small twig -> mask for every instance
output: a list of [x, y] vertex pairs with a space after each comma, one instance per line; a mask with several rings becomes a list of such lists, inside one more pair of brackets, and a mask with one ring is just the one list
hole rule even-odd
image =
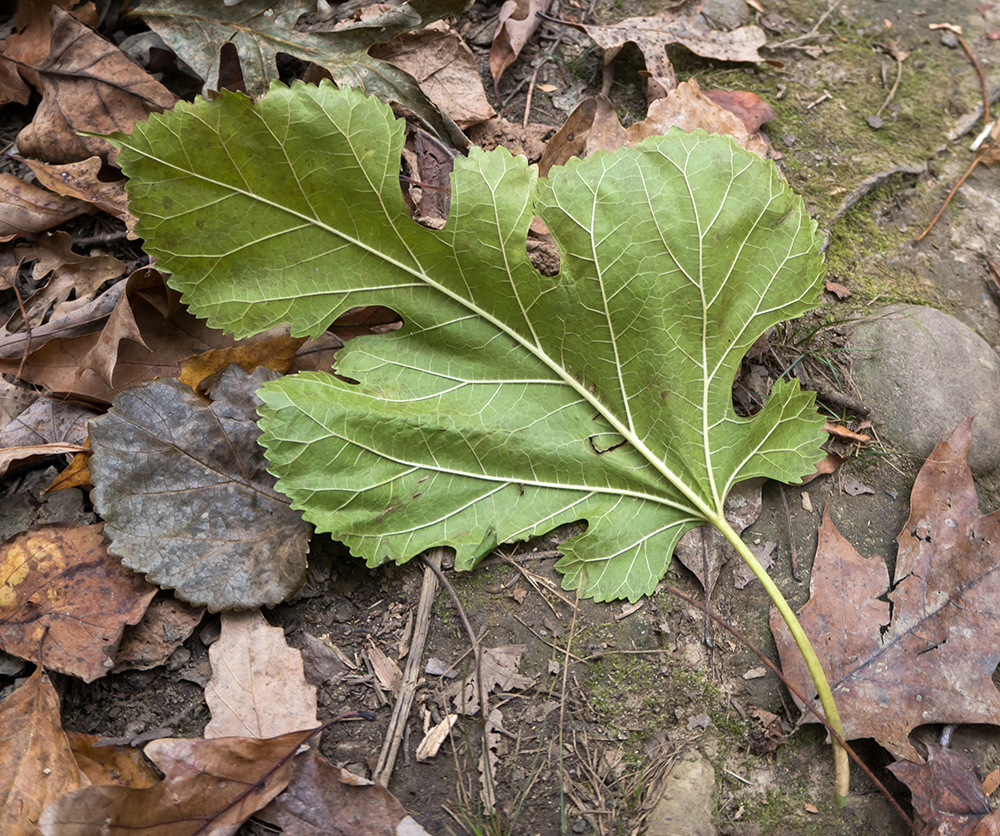
[[801, 578], [798, 567], [797, 557], [797, 553], [789, 508], [784, 489], [784, 485], [779, 483], [779, 488], [785, 512], [789, 536], [793, 577], [797, 581], [801, 582]]
[[538, 75], [542, 67], [552, 59], [554, 52], [560, 44], [566, 31], [562, 29], [549, 51], [542, 53], [538, 60], [535, 68], [531, 77], [526, 98], [525, 109], [522, 124], [522, 129], [526, 129], [528, 125], [531, 109], [534, 91]]
[[947, 196], [943, 204], [926, 229], [918, 236], [913, 241], [918, 242], [924, 238], [934, 227], [957, 191], [981, 161], [983, 157], [982, 153], [979, 153], [967, 170], [953, 187]]
[[805, 110], [809, 110], [826, 100], [832, 97], [828, 91], [824, 90], [824, 94], [806, 106]]
[[[565, 649], [560, 647], [554, 643], [547, 640], [535, 632], [535, 630], [516, 614], [512, 613], [513, 617], [526, 628], [535, 636], [535, 638], [557, 651], [561, 652], [565, 652]], [[572, 658], [576, 661], [581, 662], [586, 662], [591, 657], [583, 658], [571, 653]]]
[[[431, 568], [425, 568], [420, 597], [402, 684], [396, 700], [374, 774], [377, 780], [384, 786], [388, 787], [403, 736], [408, 728], [407, 724], [420, 677], [423, 652], [431, 621], [431, 611], [437, 591], [437, 579]], [[443, 554], [443, 548], [433, 549], [427, 561], [427, 566], [436, 565], [439, 569]]]
[[802, 41], [811, 39], [819, 35], [819, 29], [826, 20], [840, 4], [843, 0], [832, 0], [827, 10], [819, 19], [811, 31], [803, 35], [795, 37], [779, 43], [770, 45], [766, 45], [768, 49], [779, 49], [789, 47], [797, 44]]
[[30, 353], [31, 337], [31, 325], [19, 290], [15, 281], [11, 281], [10, 286], [14, 291], [25, 328], [25, 345], [17, 373], [17, 378], [22, 380], [22, 373], [27, 359]]
[[[559, 775], [563, 777], [564, 725], [570, 650], [575, 633], [580, 595], [584, 582], [585, 575], [580, 577], [580, 583], [576, 591], [576, 597], [564, 659], [559, 718]], [[563, 804], [563, 828], [561, 832], [566, 832], [565, 825], [565, 808]], [[560, 781], [561, 791], [564, 791], [564, 781]]]
[[957, 40], [970, 59], [980, 79], [983, 98], [984, 112], [984, 122], [988, 125], [990, 122], [990, 105], [988, 88], [984, 73], [979, 63], [973, 54], [963, 37], [958, 35]]
[[[903, 68], [903, 62], [906, 56], [901, 54], [897, 48], [893, 48], [891, 53], [895, 60], [897, 65], [897, 75], [894, 83], [886, 99], [876, 113], [874, 118], [878, 118], [885, 108], [890, 104], [896, 93], [901, 80]], [[876, 123], [881, 125], [882, 123]]]
[[[709, 612], [710, 617], [759, 658], [824, 726], [831, 738], [837, 742], [887, 799], [913, 833], [917, 832], [913, 820], [905, 812], [889, 791], [847, 743], [843, 736], [839, 734], [805, 696], [799, 688], [789, 681], [771, 659], [769, 658], [735, 627], [720, 617]], [[699, 609], [708, 612], [700, 602], [671, 585], [664, 585], [664, 589]]]

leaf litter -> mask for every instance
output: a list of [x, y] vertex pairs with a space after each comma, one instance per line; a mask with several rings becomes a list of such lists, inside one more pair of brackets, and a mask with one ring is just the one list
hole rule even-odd
[[[113, 322], [109, 318], [101, 336], [108, 344], [104, 345], [98, 344], [92, 346], [84, 352], [77, 350], [67, 360], [64, 364], [65, 368], [78, 375], [80, 369], [88, 369], [94, 374], [100, 377], [110, 388], [117, 366], [120, 364], [124, 370], [127, 364], [119, 362], [124, 359], [121, 355], [122, 351], [121, 347], [133, 342], [141, 346], [141, 336], [143, 329], [130, 327], [127, 322], [123, 325], [117, 322]], [[100, 206], [106, 206], [102, 202], [103, 198], [98, 194], [101, 190], [97, 183], [93, 167], [87, 170], [81, 169], [81, 174], [89, 180], [81, 181], [81, 185], [75, 187], [79, 196], [97, 198], [91, 201]], [[45, 53], [43, 48], [33, 59], [36, 65], [51, 73], [53, 67], [58, 70], [61, 62], [73, 61], [71, 57], [53, 50], [48, 60], [52, 62], [51, 66], [44, 66]], [[164, 626], [165, 622], [157, 622], [158, 626], [156, 629], [160, 630], [165, 636], [169, 634], [176, 637], [164, 643], [154, 658], [164, 659], [163, 653], [169, 654], [171, 649], [178, 647], [176, 636], [181, 636], [179, 642], [184, 642], [183, 633], [179, 630], [175, 631]], [[58, 14], [53, 10], [52, 19], [55, 25], [54, 32], [57, 50], [59, 47], [59, 40], [62, 36], [60, 26], [66, 28], [70, 31], [83, 31], [76, 28], [78, 24], [68, 19], [68, 16]], [[196, 385], [198, 380], [224, 366], [228, 357], [221, 356], [215, 359], [204, 358], [210, 362], [207, 371], [194, 373], [191, 378], [192, 382]], [[37, 26], [37, 31], [30, 33], [30, 38], [34, 38], [34, 43], [29, 43], [28, 47], [43, 47], [47, 34], [44, 26], [38, 25], [41, 18], [36, 15], [34, 19]], [[393, 829], [402, 821], [405, 814], [397, 803], [394, 811], [390, 816], [390, 823], [386, 826]], [[125, 294], [119, 291], [114, 297], [115, 303], [111, 308], [112, 314], [125, 309], [127, 300]], [[286, 819], [284, 825], [287, 832], [299, 832], [296, 828], [296, 822], [302, 823], [298, 813], [293, 811], [290, 818]], [[484, 752], [484, 756], [488, 754], [490, 759], [490, 764], [495, 765], [494, 755], [492, 753], [495, 747], [492, 745], [500, 739], [494, 730], [489, 736], [490, 744]], [[44, 157], [50, 153], [55, 161], [63, 149], [47, 149], [41, 146], [32, 150], [40, 156]], [[51, 85], [45, 90], [53, 96], [62, 96], [69, 98], [73, 93], [65, 90], [60, 90], [57, 85]], [[348, 773], [341, 770], [337, 774], [336, 781], [345, 786], [351, 786], [354, 779], [350, 778]], [[359, 832], [358, 828], [362, 827], [361, 821], [369, 825], [371, 816], [367, 814], [356, 819], [354, 826], [356, 830], [344, 829], [343, 832]], [[344, 808], [343, 801], [335, 805], [327, 801], [323, 802], [313, 802], [314, 811], [326, 806], [331, 811], [337, 806]], [[48, 825], [50, 827], [57, 826], [58, 817], [65, 814], [65, 811], [55, 811], [50, 818]], [[393, 800], [380, 788], [372, 788], [377, 790], [372, 797], [380, 797], [387, 803]], [[360, 809], [358, 797], [354, 796], [347, 806], [348, 811]], [[25, 134], [25, 147], [32, 148], [31, 143], [35, 134], [30, 131]], [[81, 362], [79, 358], [88, 353], [101, 357], [100, 363], [93, 356], [90, 362], [86, 361]], [[335, 829], [336, 826], [327, 820], [322, 826], [329, 832], [342, 832]], [[754, 121], [748, 123], [743, 119], [746, 129], [752, 133], [759, 127], [759, 122], [755, 127], [751, 127]], [[252, 368], [259, 362], [260, 356], [252, 359], [246, 359], [246, 364]], [[641, 44], [648, 40], [648, 36], [639, 34], [633, 41]], [[87, 142], [90, 138], [84, 137], [74, 138], [73, 142]], [[328, 362], [319, 361], [318, 368], [329, 368]], [[306, 763], [305, 758], [298, 758], [293, 762], [297, 765]], [[19, 81], [16, 70], [12, 71], [8, 70], [15, 81]], [[41, 119], [35, 129], [45, 128], [46, 123]], [[529, 678], [522, 677], [526, 682], [525, 687], [530, 687], [533, 681]], [[634, 24], [640, 30], [650, 22]], [[713, 91], [709, 91], [704, 95], [708, 99], [713, 99]], [[96, 25], [96, 21], [92, 19], [85, 21], [86, 25]], [[291, 791], [281, 798], [291, 798], [295, 795]], [[283, 365], [283, 370], [288, 367], [285, 365], [287, 357], [279, 361]], [[92, 799], [87, 805], [95, 803], [99, 806], [105, 802], [97, 802]], [[152, 747], [151, 752], [155, 754], [159, 751], [157, 747]], [[194, 629], [197, 619], [190, 624], [190, 629]], [[511, 679], [507, 678], [508, 687], [513, 687]], [[498, 720], [494, 727], [498, 729], [502, 723]], [[330, 769], [337, 770], [340, 768], [326, 764]], [[690, 4], [689, 11], [700, 4]], [[62, 391], [68, 391], [71, 387], [64, 385]], [[55, 710], [56, 721], [58, 721], [58, 705]], [[126, 383], [118, 388], [124, 389], [130, 384]], [[117, 79], [111, 79], [112, 86], [117, 83]], [[227, 812], [218, 813], [225, 819]], [[168, 768], [168, 780], [173, 780]], [[240, 618], [249, 617], [253, 613], [240, 616]], [[54, 391], [59, 390], [59, 385], [52, 387]], [[186, 358], [187, 354], [179, 353], [182, 358]], [[39, 165], [45, 165], [39, 161], [32, 161]], [[41, 318], [46, 318], [49, 314], [43, 313]], [[84, 120], [88, 117], [81, 115], [79, 119]], [[209, 811], [208, 815], [215, 815], [214, 811]], [[449, 108], [445, 108], [445, 113], [450, 113]], [[164, 371], [173, 371], [165, 366]], [[230, 824], [225, 824], [221, 827], [228, 828]], [[124, 662], [124, 655], [118, 655]], [[933, 790], [940, 794], [943, 790]], [[82, 40], [87, 42], [89, 35]], [[216, 364], [215, 368], [210, 367], [212, 363]], [[307, 829], [300, 832], [313, 832]], [[91, 161], [98, 158], [90, 156]], [[74, 284], [70, 281], [70, 285], [76, 289]], [[50, 181], [50, 185], [55, 185], [54, 181]], [[483, 655], [487, 655], [493, 651], [488, 651]], [[294, 355], [294, 348], [289, 352]], [[16, 362], [14, 370], [18, 370]], [[30, 72], [25, 76], [30, 78]], [[19, 95], [15, 89], [14, 95]], [[265, 628], [270, 631], [275, 628]], [[35, 673], [40, 673], [40, 667]], [[28, 230], [21, 230], [22, 234]], [[153, 354], [160, 354], [154, 350]], [[85, 14], [83, 11], [76, 14]], [[659, 51], [662, 56], [662, 47]], [[111, 400], [108, 396], [105, 401]], [[127, 812], [126, 817], [132, 814]], [[99, 323], [104, 320], [97, 319]], [[166, 376], [173, 376], [173, 374], [167, 374]], [[333, 343], [335, 348], [338, 343]], [[473, 694], [478, 693], [474, 689]], [[498, 685], [501, 680], [497, 679]], [[150, 353], [148, 348], [146, 354]], [[396, 816], [395, 820], [391, 816]], [[142, 779], [133, 779], [137, 781]], [[612, 46], [612, 50], [616, 47]]]

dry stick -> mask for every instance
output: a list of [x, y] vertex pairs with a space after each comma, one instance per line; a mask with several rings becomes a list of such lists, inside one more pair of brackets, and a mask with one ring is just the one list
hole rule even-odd
[[[415, 625], [406, 665], [403, 682], [393, 710], [374, 774], [377, 780], [384, 786], [388, 786], [414, 701], [421, 670], [422, 655], [430, 624], [431, 609], [437, 592], [437, 578], [430, 569], [425, 568]], [[426, 562], [428, 566], [440, 565], [444, 550], [439, 548], [433, 550]]]
[[529, 118], [531, 110], [533, 95], [536, 83], [540, 70], [553, 56], [555, 51], [560, 44], [566, 31], [562, 29], [549, 51], [542, 54], [539, 59], [530, 80], [527, 94], [524, 114], [522, 124], [522, 129], [526, 129], [529, 122]]
[[710, 617], [759, 658], [824, 726], [829, 734], [861, 769], [890, 803], [913, 833], [917, 833], [914, 822], [905, 812], [884, 785], [877, 779], [869, 768], [847, 743], [845, 739], [834, 729], [799, 688], [789, 681], [772, 661], [735, 627], [722, 618], [706, 610], [700, 602], [671, 585], [664, 585], [663, 588], [688, 603], [708, 613]]
[[893, 55], [897, 64], [897, 74], [895, 82], [892, 87], [888, 96], [876, 113], [874, 117], [878, 118], [885, 108], [890, 104], [896, 93], [901, 80], [903, 65], [903, 59], [900, 58], [898, 50], [894, 50]]
[[27, 359], [30, 353], [31, 337], [31, 325], [19, 290], [15, 281], [11, 281], [10, 286], [14, 291], [20, 312], [24, 323], [26, 336], [24, 349], [17, 373], [17, 378], [21, 379], [22, 372]]
[[[711, 592], [714, 586], [711, 582], [709, 575], [708, 562], [708, 549], [706, 533], [707, 526], [700, 526], [702, 548], [704, 585], [705, 591], [705, 605], [706, 609], [711, 609]], [[714, 649], [715, 645], [712, 635], [711, 626], [711, 620], [706, 616], [704, 622], [704, 642], [708, 648]]]
[[786, 496], [783, 485], [779, 483], [779, 488], [784, 508], [789, 535], [791, 556], [792, 572], [795, 580], [801, 582], [801, 578], [798, 567], [797, 554], [792, 527], [792, 523]]
[[985, 76], [978, 61], [974, 56], [966, 42], [961, 36], [957, 36], [957, 40], [972, 62], [980, 78], [984, 104], [984, 122], [988, 125], [990, 121], [989, 96]]
[[833, 0], [826, 11], [820, 18], [810, 32], [773, 45], [768, 45], [768, 49], [778, 49], [794, 45], [802, 41], [810, 39], [819, 35], [819, 28], [840, 4], [843, 0]]
[[[480, 710], [483, 727], [483, 746], [488, 747], [486, 735], [489, 720], [488, 693], [483, 679], [482, 654], [480, 644], [473, 630], [462, 605], [453, 587], [441, 570], [440, 566], [429, 561], [426, 557], [421, 557], [424, 562], [434, 573], [449, 593], [458, 611], [475, 654], [477, 683], [479, 691]], [[486, 782], [489, 787], [489, 794], [495, 795], [492, 785], [492, 777], [488, 768], [488, 754], [483, 758], [486, 766], [484, 773]], [[463, 691], [463, 713], [465, 708]]]
[[[564, 785], [563, 776], [563, 750], [564, 722], [570, 651], [575, 632], [581, 588], [585, 579], [581, 577], [580, 584], [577, 588], [573, 614], [564, 659], [562, 684], [561, 691], [559, 725], [559, 763], [560, 783], [561, 791]], [[565, 823], [565, 809], [563, 800], [561, 815], [563, 827], [561, 832], [566, 832]]]
[[[982, 160], [986, 149], [980, 148], [973, 162], [949, 193], [940, 209], [927, 227], [913, 242], [917, 242], [921, 240], [932, 230], [959, 188], [971, 174], [976, 167]], [[990, 120], [989, 97], [984, 74], [978, 62], [973, 55], [967, 44], [961, 36], [956, 36], [959, 42], [972, 62], [980, 78], [983, 95], [984, 111], [984, 122], [988, 127]]]

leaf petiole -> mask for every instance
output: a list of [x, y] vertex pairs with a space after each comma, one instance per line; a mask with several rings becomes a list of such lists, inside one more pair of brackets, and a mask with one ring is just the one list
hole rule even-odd
[[[741, 538], [721, 514], [719, 519], [714, 519], [710, 522], [725, 536], [761, 583], [788, 627], [805, 662], [817, 692], [827, 722], [841, 737], [845, 737], [843, 728], [828, 680], [814, 648], [790, 606], [780, 590]], [[838, 807], [845, 806], [849, 790], [849, 761], [845, 749], [834, 739], [835, 793], [835, 802]]]

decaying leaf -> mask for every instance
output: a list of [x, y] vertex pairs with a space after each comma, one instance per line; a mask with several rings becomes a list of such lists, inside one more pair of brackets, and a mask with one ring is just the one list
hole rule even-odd
[[163, 781], [144, 789], [105, 785], [89, 787], [64, 795], [45, 809], [40, 821], [42, 836], [132, 836], [139, 831], [145, 836], [231, 836], [248, 817], [263, 807], [287, 786], [291, 774], [292, 760], [297, 750], [316, 730], [297, 732], [266, 740], [227, 738], [212, 740], [162, 739], [148, 744], [143, 751], [165, 775]]
[[[281, 489], [322, 531], [332, 531], [373, 565], [407, 559], [442, 543], [455, 549], [457, 568], [470, 568], [500, 542], [541, 534], [564, 522], [588, 519], [587, 532], [561, 546], [564, 583], [599, 599], [640, 597], [655, 587], [681, 534], [705, 520], [724, 527], [723, 500], [735, 483], [759, 476], [796, 481], [821, 457], [822, 421], [797, 383], [777, 382], [763, 411], [743, 419], [732, 410], [732, 379], [745, 351], [773, 324], [811, 309], [819, 297], [822, 266], [815, 224], [772, 166], [723, 137], [673, 130], [633, 148], [574, 162], [541, 181], [522, 158], [476, 150], [456, 161], [451, 211], [443, 230], [424, 228], [410, 218], [397, 181], [403, 130], [387, 107], [359, 93], [325, 84], [273, 88], [257, 103], [228, 92], [154, 117], [131, 136], [117, 135], [138, 230], [195, 313], [241, 335], [291, 321], [293, 335], [319, 334], [341, 313], [357, 305], [382, 304], [400, 312], [406, 324], [394, 333], [351, 341], [338, 355], [337, 371], [362, 386], [316, 372], [287, 377], [262, 387], [262, 441]], [[544, 277], [531, 265], [524, 240], [537, 214], [560, 245], [560, 273]], [[231, 161], [237, 149], [271, 174], [247, 190], [245, 170]]]
[[146, 670], [165, 664], [170, 656], [193, 632], [203, 618], [205, 609], [194, 607], [173, 597], [160, 597], [153, 600], [138, 623], [125, 629], [115, 660], [115, 673], [125, 670]]
[[547, 13], [551, 0], [505, 0], [499, 11], [497, 27], [490, 50], [489, 63], [491, 74], [496, 86], [505, 71], [516, 59], [527, 42], [537, 29], [541, 21], [537, 13]]
[[378, 44], [369, 50], [369, 55], [381, 59], [406, 72], [416, 80], [425, 94], [462, 129], [479, 123], [496, 115], [486, 96], [473, 53], [458, 33], [442, 21], [437, 21], [419, 31], [401, 34], [386, 44]]
[[63, 196], [75, 198], [95, 205], [99, 208], [123, 220], [131, 233], [135, 220], [128, 212], [128, 201], [123, 180], [103, 181], [98, 177], [103, 163], [101, 158], [96, 155], [81, 161], [60, 165], [48, 164], [37, 160], [21, 159], [31, 170], [40, 184], [51, 191]]
[[89, 781], [81, 772], [74, 757], [69, 740], [61, 725], [59, 699], [47, 676], [39, 666], [29, 680], [14, 691], [0, 706], [0, 831], [6, 836], [37, 836], [39, 817], [46, 806], [64, 794], [87, 785]]
[[77, 162], [96, 155], [106, 160], [113, 151], [107, 141], [98, 137], [80, 135], [82, 131], [107, 133], [116, 130], [129, 130], [135, 121], [147, 118], [149, 114], [171, 108], [178, 98], [119, 50], [69, 13], [54, 5], [51, 9], [51, 36], [48, 55], [34, 67], [40, 82], [42, 100], [32, 122], [18, 134], [17, 143], [21, 155], [53, 163]]
[[[573, 157], [585, 157], [599, 150], [612, 150], [625, 146], [633, 147], [645, 139], [664, 134], [672, 127], [678, 127], [689, 133], [699, 129], [732, 137], [742, 147], [767, 159], [776, 156], [768, 140], [759, 132], [759, 125], [751, 130], [746, 120], [712, 98], [721, 91], [703, 92], [694, 78], [678, 85], [664, 96], [651, 102], [645, 119], [626, 128], [621, 125], [614, 107], [606, 95], [591, 97], [580, 103], [546, 147], [539, 165], [540, 173], [545, 174], [555, 165], [564, 165]], [[760, 107], [769, 107], [753, 94], [745, 93], [757, 100]]]
[[204, 732], [205, 738], [236, 737], [266, 738], [318, 725], [316, 688], [305, 681], [301, 652], [285, 644], [283, 629], [269, 626], [258, 609], [246, 613], [223, 613], [221, 636], [209, 648], [213, 676], [204, 692], [212, 717]]
[[0, 173], [0, 207], [3, 216], [0, 222], [0, 242], [10, 241], [16, 238], [50, 229], [80, 215], [93, 213], [96, 209], [90, 204], [72, 197], [64, 197], [30, 184], [12, 175]]
[[670, 7], [653, 16], [628, 18], [613, 25], [573, 24], [575, 28], [586, 33], [605, 50], [605, 63], [610, 62], [627, 42], [636, 44], [643, 53], [648, 71], [660, 84], [662, 95], [677, 85], [675, 73], [667, 56], [666, 47], [672, 44], [681, 44], [699, 56], [720, 61], [757, 62], [763, 60], [757, 50], [767, 42], [764, 30], [752, 25], [742, 27], [726, 32], [695, 27], [694, 20], [705, 3], [696, 1], [677, 7]]
[[983, 788], [978, 768], [970, 758], [963, 754], [936, 744], [928, 743], [926, 763], [900, 762], [888, 766], [891, 772], [910, 788], [918, 836], [997, 836], [1000, 832], [1000, 811], [993, 811]]
[[395, 797], [379, 784], [359, 777], [330, 763], [312, 750], [295, 758], [292, 769], [292, 778], [287, 789], [258, 814], [258, 818], [280, 827], [285, 836], [394, 836], [427, 836], [427, 832], [410, 816]]
[[174, 589], [183, 600], [215, 610], [276, 605], [291, 595], [304, 581], [310, 528], [275, 489], [257, 440], [259, 433], [255, 419], [256, 387], [274, 374], [261, 368], [249, 376], [235, 364], [223, 372], [206, 403], [179, 381], [163, 381], [141, 385], [116, 397], [112, 411], [91, 422], [93, 501], [105, 523], [113, 554], [157, 584]]
[[[967, 463], [972, 422], [970, 417], [945, 441], [940, 442], [921, 469], [912, 492], [910, 517], [897, 538], [899, 546], [894, 582], [888, 597], [892, 607], [882, 599], [889, 588], [888, 572], [881, 557], [862, 558], [824, 515], [810, 586], [810, 598], [798, 615], [823, 664], [842, 715], [847, 740], [871, 736], [900, 760], [921, 760], [907, 737], [915, 726], [932, 723], [996, 723], [1000, 713], [1000, 692], [991, 678], [1000, 658], [1000, 554], [994, 545], [1000, 541], [1000, 511], [980, 517], [974, 483]], [[810, 695], [811, 680], [782, 619], [772, 610], [771, 623], [786, 676]], [[805, 714], [802, 722], [814, 722], [812, 714]]]
[[399, 34], [464, 10], [467, 0], [446, 0], [406, 3], [374, 18], [332, 31], [301, 31], [291, 28], [304, 10], [298, 0], [244, 0], [238, 4], [225, 4], [220, 0], [157, 0], [142, 5], [137, 11], [147, 23], [180, 58], [206, 81], [206, 89], [218, 90], [222, 45], [231, 44], [238, 54], [248, 96], [261, 96], [278, 77], [277, 54], [282, 53], [317, 64], [330, 72], [337, 86], [359, 88], [384, 100], [398, 102], [424, 121], [438, 136], [465, 148], [467, 141], [448, 116], [441, 113], [408, 74], [385, 62], [369, 56], [366, 50], [374, 44], [386, 42]]
[[[534, 680], [518, 673], [517, 669], [525, 649], [525, 645], [510, 645], [493, 648], [483, 648], [482, 653], [482, 678], [487, 694], [496, 689], [504, 691], [529, 688], [535, 684]], [[474, 715], [480, 710], [478, 676], [477, 668], [473, 663], [467, 677], [457, 678], [443, 691], [443, 696], [453, 700], [459, 714]]]
[[110, 672], [124, 625], [137, 623], [157, 590], [109, 554], [101, 525], [54, 524], [33, 528], [12, 537], [0, 546], [0, 646], [7, 652], [43, 665], [49, 669], [69, 674], [90, 682]]

